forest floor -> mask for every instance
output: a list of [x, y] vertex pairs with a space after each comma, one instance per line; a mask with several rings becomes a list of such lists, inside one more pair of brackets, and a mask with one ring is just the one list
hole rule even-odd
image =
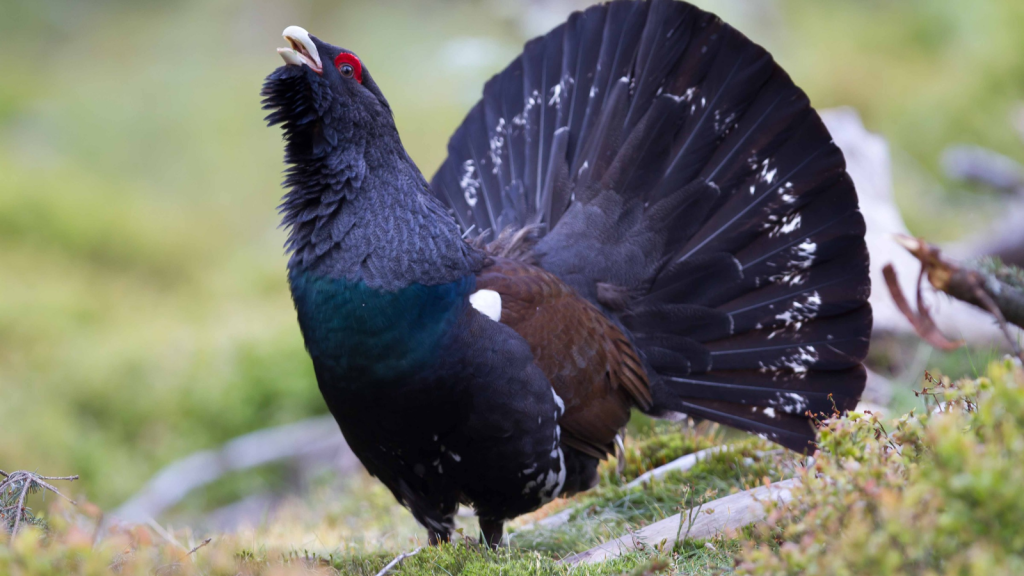
[[[0, 546], [0, 573], [21, 576], [60, 574], [343, 574], [374, 575], [402, 553], [416, 552], [390, 569], [392, 574], [884, 574], [1015, 574], [1024, 569], [1024, 541], [1016, 531], [1024, 512], [1018, 489], [1024, 479], [1024, 373], [1018, 363], [1008, 359], [990, 363], [983, 377], [956, 381], [928, 374], [920, 386], [918, 407], [897, 418], [858, 410], [822, 423], [819, 450], [812, 461], [756, 438], [736, 435], [705, 423], [653, 423], [635, 430], [627, 442], [622, 473], [613, 460], [602, 465], [600, 486], [587, 493], [556, 501], [510, 525], [504, 545], [495, 552], [478, 545], [476, 522], [471, 516], [460, 516], [454, 542], [438, 547], [426, 547], [423, 532], [375, 479], [354, 474], [340, 486], [333, 481], [287, 504], [254, 528], [205, 535], [155, 524], [98, 531], [104, 515], [95, 505], [52, 498], [50, 510], [21, 524], [16, 539]], [[705, 539], [687, 538], [694, 514], [683, 513], [677, 536], [657, 543], [639, 542], [616, 557], [592, 564], [570, 562], [572, 556], [686, 510], [712, 515], [717, 498], [791, 478], [799, 479], [789, 504], [768, 504], [766, 520]], [[729, 446], [681, 472], [630, 488], [627, 482], [680, 456], [723, 444]], [[0, 501], [9, 532], [19, 491], [8, 487]], [[538, 522], [561, 513], [562, 522]]]

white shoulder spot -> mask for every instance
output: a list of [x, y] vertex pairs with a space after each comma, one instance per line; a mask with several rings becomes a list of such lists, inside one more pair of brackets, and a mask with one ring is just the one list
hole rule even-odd
[[501, 297], [496, 291], [485, 289], [481, 289], [469, 296], [469, 301], [472, 307], [492, 320], [497, 322], [500, 321], [502, 308]]

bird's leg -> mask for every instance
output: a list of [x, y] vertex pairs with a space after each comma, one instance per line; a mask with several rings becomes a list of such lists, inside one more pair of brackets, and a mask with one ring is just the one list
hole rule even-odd
[[479, 518], [479, 522], [482, 534], [482, 540], [492, 549], [497, 549], [500, 545], [503, 534], [503, 520]]
[[439, 531], [432, 529], [428, 529], [428, 541], [429, 545], [436, 546], [442, 543], [450, 543], [451, 539], [451, 532], [448, 530]]

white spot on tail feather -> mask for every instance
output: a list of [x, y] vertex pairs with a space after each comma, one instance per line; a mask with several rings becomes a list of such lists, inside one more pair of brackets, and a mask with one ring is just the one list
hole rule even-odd
[[548, 101], [548, 106], [559, 105], [560, 107], [562, 94], [567, 90], [569, 84], [574, 84], [575, 80], [569, 76], [563, 76], [559, 83], [552, 87], [551, 91], [551, 95]]
[[562, 89], [562, 85], [563, 84], [559, 83], [552, 88], [551, 93], [552, 93], [548, 103], [549, 106], [552, 105], [560, 104], [561, 95]]
[[799, 346], [796, 351], [777, 360], [769, 362], [759, 362], [759, 371], [763, 373], [772, 373], [776, 376], [785, 371], [791, 372], [798, 378], [805, 378], [808, 371], [811, 365], [818, 360], [819, 356], [814, 346], [807, 345], [805, 346]]
[[505, 119], [500, 117], [495, 129], [494, 136], [489, 139], [489, 154], [493, 165], [492, 174], [498, 174], [502, 163], [502, 153], [505, 140]]
[[471, 208], [475, 206], [478, 200], [479, 190], [481, 186], [479, 179], [475, 176], [476, 172], [476, 167], [473, 159], [468, 159], [463, 164], [463, 174], [460, 180], [460, 187], [467, 203]]
[[819, 292], [815, 291], [804, 296], [803, 300], [797, 299], [793, 301], [789, 309], [776, 315], [775, 319], [782, 323], [780, 327], [769, 334], [768, 338], [770, 339], [781, 333], [791, 329], [794, 332], [799, 331], [804, 323], [814, 319], [816, 317], [822, 301]]
[[493, 290], [483, 289], [473, 293], [469, 297], [469, 301], [472, 307], [492, 320], [498, 322], [500, 321], [502, 308], [502, 303], [500, 294]]
[[806, 278], [806, 270], [810, 268], [814, 263], [817, 244], [808, 238], [798, 245], [789, 250], [789, 259], [785, 264], [785, 270], [779, 274], [774, 275], [769, 278], [773, 282], [786, 284], [790, 286], [802, 285]]
[[792, 182], [787, 182], [781, 186], [779, 190], [780, 195], [783, 202], [788, 204], [792, 204], [796, 201], [797, 197], [793, 192], [794, 187]]
[[585, 171], [589, 168], [589, 163], [586, 159], [579, 169], [577, 174], [577, 178], [580, 178]]
[[667, 97], [671, 99], [677, 103], [685, 102], [689, 102], [688, 98], [687, 98], [686, 94], [680, 95], [675, 95], [667, 92], [658, 95]]
[[783, 218], [769, 233], [769, 237], [775, 237], [784, 234], [789, 234], [801, 227], [802, 219], [800, 212], [795, 212]]
[[529, 113], [536, 105], [540, 99], [541, 96], [538, 90], [534, 89], [531, 94], [524, 103], [524, 107], [522, 111], [514, 116], [511, 123], [516, 126], [524, 126], [527, 122], [527, 118]]
[[734, 112], [730, 113], [723, 118], [722, 119], [721, 110], [715, 110], [714, 115], [714, 132], [720, 136], [728, 134], [734, 128], [736, 117], [736, 113]]
[[777, 173], [777, 168], [772, 168], [770, 164], [771, 160], [770, 158], [765, 158], [761, 164], [761, 170], [759, 176], [760, 181], [770, 185], [774, 180]]
[[807, 398], [799, 393], [791, 392], [777, 392], [775, 401], [770, 402], [776, 407], [786, 413], [795, 414], [802, 414], [807, 408], [809, 404]]

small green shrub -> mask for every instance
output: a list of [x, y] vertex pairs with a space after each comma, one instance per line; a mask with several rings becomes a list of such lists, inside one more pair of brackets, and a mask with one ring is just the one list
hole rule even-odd
[[856, 413], [828, 422], [821, 434], [821, 451], [814, 465], [801, 473], [802, 484], [789, 505], [773, 507], [768, 525], [740, 556], [737, 573], [753, 575], [956, 574], [973, 575], [1024, 574], [1024, 496], [1024, 373], [1010, 361], [991, 364], [987, 378], [954, 382], [929, 378], [924, 394], [928, 410], [909, 413], [887, 427], [877, 415]]

